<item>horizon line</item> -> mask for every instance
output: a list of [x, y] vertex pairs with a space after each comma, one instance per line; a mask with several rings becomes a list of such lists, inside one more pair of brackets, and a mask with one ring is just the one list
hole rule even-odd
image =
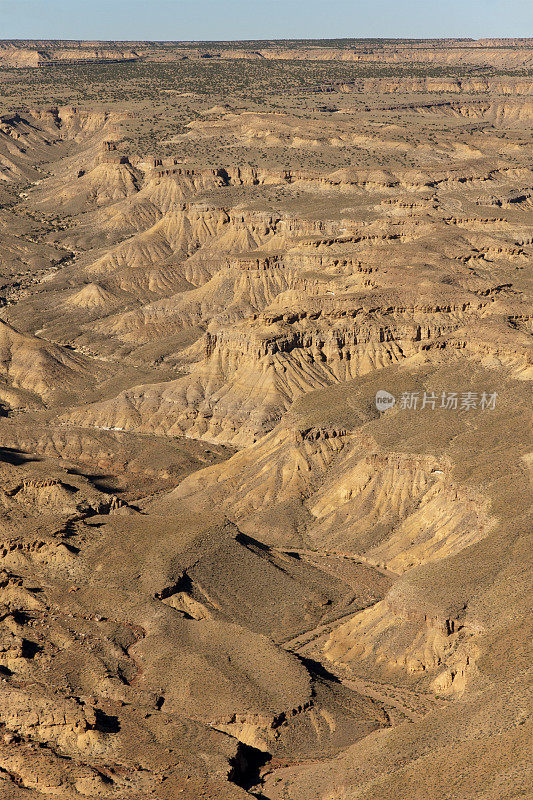
[[487, 35], [478, 37], [468, 36], [430, 36], [416, 37], [402, 36], [396, 37], [382, 36], [326, 37], [312, 37], [302, 38], [294, 37], [229, 39], [185, 39], [181, 40], [173, 39], [109, 39], [85, 38], [13, 37], [0, 38], [0, 42], [47, 42], [54, 43], [58, 42], [95, 43], [119, 43], [123, 44], [140, 43], [167, 44], [240, 44], [260, 42], [270, 43], [275, 42], [341, 42], [376, 41], [380, 42], [387, 41], [397, 42], [402, 41], [416, 42], [427, 41], [444, 41], [448, 40], [462, 42], [507, 41], [516, 40], [533, 42], [533, 36], [494, 36]]

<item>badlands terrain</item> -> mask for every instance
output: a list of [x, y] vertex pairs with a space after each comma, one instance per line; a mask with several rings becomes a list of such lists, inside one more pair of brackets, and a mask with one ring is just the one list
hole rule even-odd
[[[0, 797], [9, 800], [246, 800], [499, 800], [530, 797], [531, 441], [533, 194], [533, 40], [500, 40], [183, 43], [1, 42], [0, 62]], [[375, 395], [385, 391], [396, 401], [376, 406]]]

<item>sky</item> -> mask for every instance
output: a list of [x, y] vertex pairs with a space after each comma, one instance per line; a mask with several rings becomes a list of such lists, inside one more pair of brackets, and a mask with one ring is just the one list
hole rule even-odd
[[0, 39], [25, 38], [34, 39], [163, 40], [223, 40], [301, 38], [352, 38], [375, 37], [411, 38], [468, 37], [533, 37], [533, 0], [0, 0]]

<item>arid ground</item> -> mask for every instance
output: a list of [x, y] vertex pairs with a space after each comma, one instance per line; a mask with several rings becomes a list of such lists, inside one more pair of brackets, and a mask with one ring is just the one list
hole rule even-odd
[[533, 39], [471, 41], [375, 40], [223, 43], [0, 42], [0, 797], [9, 800], [246, 800], [507, 800], [530, 797], [531, 707], [531, 440], [533, 196]]

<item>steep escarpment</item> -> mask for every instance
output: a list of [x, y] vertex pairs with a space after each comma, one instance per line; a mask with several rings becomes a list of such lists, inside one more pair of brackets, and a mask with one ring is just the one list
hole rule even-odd
[[92, 47], [87, 43], [75, 42], [69, 42], [58, 47], [59, 42], [24, 42], [19, 40], [5, 41], [0, 44], [0, 62], [3, 66], [19, 68], [38, 67], [44, 67], [57, 64], [89, 64], [96, 63], [125, 62], [134, 60], [139, 57], [135, 51], [128, 48], [125, 49], [107, 45]]
[[[474, 295], [464, 295], [443, 291], [441, 303], [425, 305], [421, 298], [413, 303], [407, 296], [371, 292], [343, 297], [304, 298], [302, 292], [288, 291], [278, 295], [271, 308], [238, 326], [213, 329], [187, 352], [187, 375], [169, 383], [138, 387], [119, 396], [113, 401], [74, 411], [70, 419], [80, 424], [192, 435], [197, 438], [239, 445], [248, 444], [273, 426], [296, 398], [304, 393], [326, 385], [346, 381], [431, 350], [444, 348], [449, 338], [455, 348], [454, 333], [477, 323], [481, 313], [490, 313], [490, 303]], [[517, 364], [526, 365], [528, 357], [517, 342]], [[299, 313], [296, 309], [299, 299], [304, 306]]]

